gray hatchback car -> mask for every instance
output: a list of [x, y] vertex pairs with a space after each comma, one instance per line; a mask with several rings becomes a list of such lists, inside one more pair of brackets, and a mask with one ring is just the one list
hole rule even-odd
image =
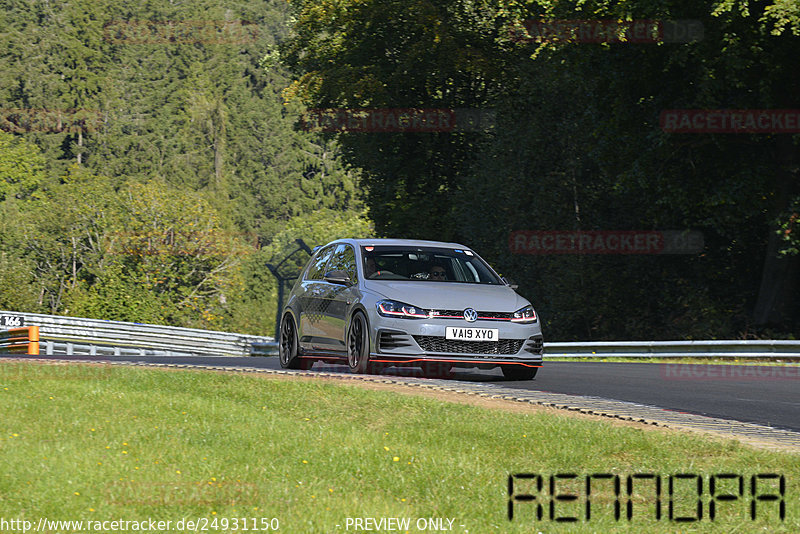
[[542, 364], [543, 339], [539, 319], [531, 303], [516, 293], [512, 287], [472, 250], [460, 244], [429, 241], [390, 239], [341, 239], [317, 248], [294, 285], [282, 314], [279, 344], [280, 362], [283, 368], [310, 369], [314, 362], [345, 363], [356, 373], [372, 373], [388, 366], [418, 366], [428, 371], [435, 370], [447, 372], [454, 367], [500, 368], [507, 378], [518, 380], [532, 379]]

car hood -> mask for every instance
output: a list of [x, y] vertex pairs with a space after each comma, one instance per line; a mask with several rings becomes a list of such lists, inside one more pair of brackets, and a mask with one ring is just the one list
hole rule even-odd
[[453, 282], [387, 281], [367, 281], [363, 287], [386, 298], [399, 301], [426, 309], [438, 309], [461, 310], [468, 308], [473, 308], [480, 311], [513, 312], [529, 304], [527, 300], [520, 296], [508, 286], [500, 285], [473, 284]]

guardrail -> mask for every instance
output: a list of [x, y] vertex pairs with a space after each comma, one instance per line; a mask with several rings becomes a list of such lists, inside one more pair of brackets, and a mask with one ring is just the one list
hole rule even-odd
[[[277, 346], [271, 337], [147, 324], [5, 311], [0, 311], [0, 318], [5, 320], [12, 318], [15, 324], [22, 322], [26, 325], [38, 327], [39, 335], [40, 353], [50, 355], [133, 356], [180, 356], [199, 355], [222, 356], [246, 356], [257, 354], [277, 353]], [[253, 350], [254, 345], [262, 347], [258, 352]]]
[[0, 353], [24, 354], [29, 355], [39, 355], [39, 326], [27, 326], [29, 327], [16, 328], [4, 330], [0, 330]]
[[800, 359], [800, 341], [790, 340], [703, 340], [699, 341], [634, 341], [612, 342], [556, 342], [544, 344], [545, 356], [552, 358], [607, 358], [611, 357], [650, 358], [743, 358]]
[[[272, 337], [145, 324], [15, 312], [0, 311], [0, 326], [35, 326], [39, 328], [40, 353], [48, 355], [137, 356], [173, 356], [206, 355], [220, 356], [277, 355], [277, 344]], [[703, 340], [699, 341], [632, 341], [610, 342], [552, 342], [544, 344], [545, 358], [590, 358], [595, 359], [619, 357], [640, 358], [742, 358], [800, 359], [800, 340]]]

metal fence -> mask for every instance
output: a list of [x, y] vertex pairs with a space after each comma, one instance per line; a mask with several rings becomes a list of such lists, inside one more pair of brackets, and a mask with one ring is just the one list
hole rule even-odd
[[277, 347], [272, 337], [146, 324], [5, 311], [0, 311], [0, 317], [21, 317], [26, 326], [39, 326], [40, 354], [53, 355], [134, 356], [178, 356], [199, 355], [222, 356], [242, 356], [277, 353]]
[[[0, 317], [21, 317], [25, 326], [39, 326], [40, 354], [53, 355], [131, 356], [177, 356], [200, 355], [224, 356], [277, 355], [277, 344], [272, 337], [145, 324], [4, 311], [0, 311]], [[619, 357], [642, 358], [711, 358], [715, 357], [738, 358], [800, 359], [800, 341], [790, 340], [704, 340], [700, 341], [633, 341], [611, 342], [553, 342], [544, 344], [545, 358], [608, 358]]]
[[633, 341], [611, 342], [557, 342], [544, 344], [546, 356], [552, 358], [608, 358], [612, 357], [649, 358], [745, 358], [796, 359], [800, 358], [800, 341], [790, 340], [702, 340], [700, 341]]

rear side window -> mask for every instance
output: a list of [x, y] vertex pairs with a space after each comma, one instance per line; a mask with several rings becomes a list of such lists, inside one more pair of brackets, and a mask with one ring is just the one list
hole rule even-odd
[[305, 277], [306, 280], [321, 280], [326, 272], [325, 267], [335, 247], [331, 245], [319, 251], [316, 256], [312, 259], [311, 264]]

